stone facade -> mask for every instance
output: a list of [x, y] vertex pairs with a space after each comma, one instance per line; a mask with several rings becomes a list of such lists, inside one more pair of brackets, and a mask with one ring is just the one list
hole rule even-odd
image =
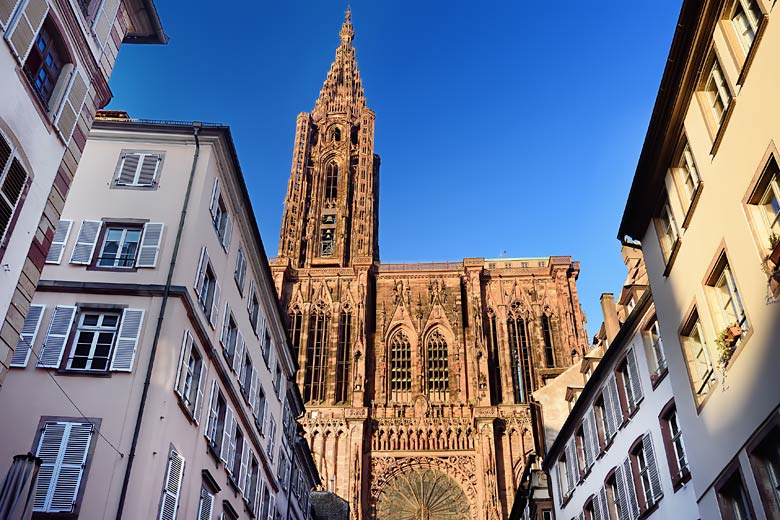
[[507, 259], [468, 258], [458, 262], [419, 264], [380, 264], [378, 242], [379, 155], [374, 154], [373, 137], [375, 114], [367, 107], [352, 43], [354, 35], [349, 12], [340, 32], [341, 43], [313, 111], [298, 115], [291, 173], [285, 203], [278, 258], [271, 260], [274, 282], [287, 315], [290, 335], [302, 369], [297, 376], [309, 412], [302, 422], [324, 485], [349, 501], [352, 518], [431, 518], [506, 519], [528, 454], [541, 446], [528, 395], [581, 357], [586, 341], [576, 286], [579, 264], [566, 257]]

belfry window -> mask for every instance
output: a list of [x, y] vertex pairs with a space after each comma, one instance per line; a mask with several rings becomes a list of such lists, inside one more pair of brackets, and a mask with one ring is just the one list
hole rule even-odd
[[297, 307], [290, 312], [289, 323], [290, 324], [289, 331], [296, 360], [299, 352], [301, 333], [303, 314]]
[[514, 399], [516, 403], [527, 402], [529, 392], [533, 391], [532, 382], [530, 348], [527, 334], [526, 323], [524, 319], [519, 317], [510, 316], [507, 321], [508, 337], [512, 362], [512, 376]]
[[321, 250], [321, 256], [326, 257], [333, 256], [334, 252], [334, 234], [333, 229], [322, 229]]
[[546, 365], [549, 369], [555, 366], [554, 353], [552, 341], [552, 337], [549, 319], [546, 315], [543, 315], [541, 319], [544, 344]]
[[328, 164], [326, 171], [325, 196], [325, 200], [334, 200], [337, 198], [338, 190], [338, 175], [339, 173], [337, 164], [333, 162]]
[[495, 402], [499, 403], [503, 401], [501, 382], [501, 364], [499, 360], [499, 350], [497, 330], [497, 319], [495, 314], [489, 314], [489, 321], [490, 344], [489, 361], [495, 373], [495, 381], [494, 386], [495, 398]]
[[448, 366], [448, 346], [446, 340], [440, 331], [436, 330], [429, 336], [426, 344], [427, 386], [428, 393], [431, 400], [438, 401], [446, 401], [449, 388], [448, 383], [449, 379]]
[[336, 142], [341, 141], [341, 132], [340, 128], [336, 127], [331, 131], [331, 139]]
[[337, 350], [336, 383], [336, 394], [335, 399], [337, 404], [345, 404], [349, 402], [349, 379], [351, 352], [352, 322], [352, 314], [347, 308], [340, 313], [339, 326], [339, 341]]
[[325, 382], [327, 363], [327, 348], [329, 317], [325, 309], [316, 309], [310, 318], [306, 362], [306, 372], [304, 382], [304, 398], [306, 402], [321, 402], [325, 400], [326, 388]]
[[405, 333], [399, 330], [390, 340], [390, 380], [391, 398], [395, 399], [399, 397], [404, 396], [411, 391], [412, 382], [411, 363], [411, 349], [409, 341]]

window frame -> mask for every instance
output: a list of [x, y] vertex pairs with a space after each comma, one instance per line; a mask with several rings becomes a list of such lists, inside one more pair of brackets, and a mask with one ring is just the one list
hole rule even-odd
[[[718, 382], [712, 358], [712, 353], [706, 337], [697, 306], [694, 302], [682, 323], [678, 334], [693, 397], [698, 409], [704, 404], [715, 388]], [[695, 380], [691, 371], [691, 367], [698, 367], [700, 357], [704, 358], [707, 369], [702, 375], [697, 371]], [[691, 341], [696, 342], [697, 351], [693, 352], [689, 346]], [[691, 335], [695, 330], [698, 340]]]
[[[670, 473], [673, 489], [676, 492], [687, 482], [691, 479], [691, 475], [690, 466], [683, 436], [682, 430], [679, 424], [679, 418], [673, 397], [664, 407], [659, 415], [659, 421], [662, 438], [664, 446], [664, 451]], [[672, 425], [677, 424], [677, 432]], [[682, 460], [685, 464], [681, 465]], [[679, 439], [679, 447], [677, 442]]]
[[[761, 503], [767, 517], [777, 517], [780, 513], [780, 416], [775, 414], [766, 423], [762, 425], [749, 441], [746, 448], [751, 469], [757, 485]], [[773, 461], [776, 466], [773, 470], [767, 469], [767, 455], [764, 451], [768, 448], [772, 448], [777, 451], [769, 456], [778, 457]], [[770, 483], [774, 484], [774, 488], [766, 486]]]
[[[97, 238], [94, 252], [87, 268], [91, 270], [121, 271], [126, 272], [134, 272], [138, 270], [137, 263], [141, 248], [143, 238], [145, 222], [110, 221], [104, 220]], [[139, 233], [134, 253], [131, 259], [132, 265], [127, 266], [115, 265], [120, 258], [121, 246], [117, 250], [117, 254], [114, 259], [114, 265], [100, 265], [107, 242], [109, 231], [122, 229], [122, 240], [118, 243], [123, 247], [125, 243], [125, 237], [128, 231], [138, 231]]]
[[[159, 181], [166, 155], [164, 151], [129, 149], [121, 149], [119, 159], [113, 173], [111, 184], [111, 189], [139, 190], [140, 191], [153, 191], [157, 189], [159, 185]], [[135, 171], [132, 183], [121, 183], [120, 179], [126, 159], [132, 155], [138, 156], [138, 162], [135, 167]], [[143, 184], [139, 183], [141, 173], [143, 169], [144, 163], [147, 157], [156, 157], [157, 159], [152, 177], [151, 183], [147, 184]]]
[[749, 517], [745, 520], [756, 520], [756, 516], [755, 511], [739, 460], [737, 458], [727, 466], [715, 483], [714, 487], [719, 510], [723, 520], [741, 520], [733, 512], [727, 510], [735, 504], [731, 500], [735, 498], [733, 486], [737, 486], [740, 493], [740, 498], [745, 499], [746, 513]]
[[[33, 36], [30, 49], [21, 66], [22, 72], [36, 100], [46, 113], [50, 115], [55, 113], [59, 107], [66, 90], [65, 85], [69, 80], [74, 65], [74, 60], [60, 26], [49, 11], [44, 17], [43, 22], [37, 32]], [[58, 57], [61, 63], [52, 83], [50, 93], [41, 92], [36, 83], [36, 79], [44, 65], [46, 56], [41, 56], [41, 52], [48, 50], [48, 46], [41, 51], [38, 46], [38, 41], [45, 30], [59, 55]], [[31, 64], [30, 60], [34, 56], [38, 57], [42, 63]], [[31, 70], [34, 64], [35, 70]]]
[[[86, 306], [77, 308], [77, 310], [71, 333], [66, 343], [67, 355], [64, 355], [60, 369], [62, 371], [86, 374], [110, 374], [112, 361], [122, 324], [123, 307], [117, 306], [98, 307]], [[87, 364], [91, 365], [94, 358], [94, 352], [96, 348], [96, 341], [102, 333], [108, 332], [108, 329], [104, 329], [97, 326], [93, 329], [88, 325], [83, 324], [84, 318], [88, 315], [100, 314], [102, 322], [102, 316], [113, 315], [117, 318], [110, 347], [105, 357], [106, 365], [104, 369], [82, 368], [73, 368], [72, 363], [79, 340], [80, 332], [84, 326], [84, 332], [95, 332], [91, 343], [90, 354], [87, 358]]]
[[660, 325], [656, 314], [654, 313], [646, 322], [643, 327], [641, 332], [648, 359], [652, 361], [652, 366], [649, 366], [651, 372], [650, 377], [654, 388], [668, 372], [668, 363], [664, 349], [663, 340], [660, 330]]

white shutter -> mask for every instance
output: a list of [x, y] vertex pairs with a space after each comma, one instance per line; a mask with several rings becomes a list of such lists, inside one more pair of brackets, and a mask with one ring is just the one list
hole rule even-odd
[[591, 467], [595, 460], [596, 454], [593, 450], [593, 445], [591, 439], [593, 438], [594, 434], [590, 420], [592, 409], [591, 409], [586, 413], [582, 424], [583, 432], [583, 436], [582, 440], [584, 460], [586, 469]]
[[141, 239], [136, 267], [156, 267], [164, 228], [164, 223], [146, 223], [143, 229], [143, 233]]
[[58, 224], [49, 250], [45, 262], [49, 264], [60, 264], [72, 225], [72, 220], [61, 219]]
[[212, 300], [212, 306], [211, 311], [209, 317], [209, 321], [212, 327], [214, 327], [216, 323], [218, 315], [218, 308], [221, 290], [220, 284], [215, 277], [214, 288], [214, 292]]
[[247, 294], [247, 311], [251, 310], [253, 293], [254, 293], [254, 280], [250, 277], [249, 284]]
[[76, 126], [83, 105], [87, 95], [90, 82], [84, 76], [80, 69], [77, 66], [72, 72], [69, 85], [62, 102], [55, 123], [56, 126], [64, 140], [68, 142]]
[[183, 457], [173, 449], [171, 449], [168, 461], [162, 494], [160, 513], [158, 520], [175, 520], [177, 516], [179, 497], [181, 488], [185, 462]]
[[222, 328], [220, 334], [219, 340], [223, 347], [227, 347], [227, 333], [229, 328], [230, 308], [229, 301], [226, 301], [224, 311]]
[[579, 475], [577, 457], [577, 451], [574, 437], [572, 438], [566, 443], [566, 465], [568, 485], [570, 490], [575, 487], [579, 480]]
[[74, 246], [70, 260], [71, 264], [90, 264], [102, 224], [102, 221], [83, 220], [80, 227], [75, 246]]
[[219, 205], [219, 196], [220, 192], [219, 179], [218, 177], [214, 179], [214, 182], [211, 196], [210, 207], [210, 212], [212, 217], [212, 221], [216, 219], [216, 215]]
[[232, 233], [232, 229], [233, 225], [232, 221], [232, 217], [228, 214], [226, 217], [226, 221], [224, 233], [222, 239], [222, 244], [225, 251], [229, 250]]
[[212, 438], [212, 425], [216, 418], [217, 414], [218, 392], [216, 378], [212, 380], [209, 404], [209, 409], [204, 429], [204, 435], [212, 444], [216, 443], [216, 440]]
[[237, 430], [240, 431], [237, 427], [237, 422], [234, 414], [233, 419], [230, 424], [230, 440], [225, 465], [233, 480], [237, 485], [238, 481], [238, 474], [240, 470], [240, 459], [237, 466], [235, 461], [236, 457], [237, 443]]
[[231, 430], [235, 428], [233, 424], [233, 414], [232, 409], [228, 406], [226, 406], [226, 410], [220, 449], [220, 457], [223, 462], [227, 463], [230, 449], [231, 435]]
[[136, 174], [141, 160], [141, 154], [139, 153], [129, 152], [122, 155], [121, 162], [118, 175], [115, 182], [118, 185], [135, 185]]
[[[8, 42], [12, 52], [17, 58], [20, 63], [24, 63], [35, 39], [40, 29], [49, 10], [48, 4], [46, 0], [29, 0], [18, 17], [15, 25], [6, 32], [5, 38]], [[12, 0], [10, 4], [16, 4]]]
[[252, 366], [250, 378], [250, 387], [248, 390], [248, 403], [251, 408], [255, 411], [255, 403], [257, 391], [257, 370]]
[[[275, 495], [271, 494], [269, 502], [270, 504], [269, 509], [268, 520], [275, 520], [275, 513], [276, 509], [275, 502]], [[270, 494], [270, 490], [269, 488], [269, 492]]]
[[208, 492], [205, 488], [201, 488], [200, 500], [199, 505], [198, 511], [197, 520], [211, 520], [213, 509], [214, 495]]
[[198, 296], [200, 296], [201, 288], [205, 274], [208, 263], [208, 255], [206, 246], [203, 246], [201, 250], [200, 258], [198, 266], [196, 273], [195, 284], [195, 291]]
[[595, 410], [591, 407], [586, 417], [586, 421], [590, 424], [591, 437], [590, 438], [590, 449], [594, 462], [598, 457], [601, 451], [601, 448], [599, 439], [598, 428], [596, 420]]
[[200, 416], [203, 399], [206, 369], [205, 358], [200, 358], [202, 359], [201, 364], [197, 390], [196, 399], [194, 409], [194, 419], [197, 425], [199, 422]]
[[121, 322], [110, 368], [113, 371], [120, 371], [131, 372], [133, 365], [140, 335], [145, 311], [142, 309], [123, 309]]
[[157, 154], [143, 154], [136, 182], [136, 185], [141, 186], [154, 186], [158, 173], [159, 165], [161, 160], [161, 156]]
[[609, 512], [607, 498], [606, 488], [602, 486], [597, 494], [594, 499], [594, 506], [595, 520], [610, 520], [609, 516]]
[[621, 509], [625, 514], [628, 519], [633, 520], [637, 518], [639, 514], [639, 509], [631, 466], [630, 457], [627, 457], [622, 464], [622, 472], [621, 470], [624, 493], [624, 501], [625, 507], [621, 507]]
[[34, 506], [35, 511], [72, 513], [78, 492], [85, 464], [94, 426], [90, 423], [51, 422], [46, 424], [42, 433], [36, 455], [43, 460], [36, 487]]
[[267, 398], [263, 400], [263, 405], [262, 414], [258, 419], [260, 420], [261, 424], [261, 432], [260, 430], [261, 435], [265, 435], [266, 431], [266, 422], [268, 403]]
[[643, 446], [644, 456], [648, 471], [648, 476], [650, 480], [652, 494], [654, 502], [658, 502], [663, 495], [661, 485], [656, 459], [650, 433], [649, 432], [644, 434], [643, 439]]
[[187, 370], [192, 347], [193, 341], [192, 335], [190, 334], [189, 330], [185, 330], [182, 343], [177, 371], [175, 386], [174, 387], [175, 391], [179, 397], [184, 398], [184, 388], [186, 381], [185, 374]]
[[634, 350], [630, 349], [627, 355], [627, 370], [631, 380], [630, 382], [632, 393], [634, 397], [634, 406], [642, 399], [643, 395], [642, 387], [637, 364], [636, 356]]
[[609, 441], [617, 431], [622, 422], [622, 414], [617, 387], [616, 379], [612, 373], [608, 379], [603, 391], [604, 405], [604, 412], [607, 425], [607, 441]]
[[120, 2], [119, 0], [104, 0], [95, 18], [93, 25], [93, 31], [98, 44], [101, 49], [105, 45], [116, 17]]
[[46, 306], [45, 305], [31, 304], [24, 321], [21, 333], [13, 354], [10, 366], [15, 367], [26, 367], [29, 359], [30, 352], [34, 344]]
[[20, 0], [0, 0], [0, 27], [6, 28]]
[[235, 342], [233, 361], [232, 365], [233, 369], [236, 373], [240, 373], [243, 366], [244, 342], [240, 330], [237, 330], [237, 334]]
[[248, 442], [245, 442], [242, 450], [240, 466], [238, 478], [238, 486], [242, 494], [246, 497], [247, 491], [246, 482], [250, 455], [250, 451], [249, 447]]
[[269, 427], [267, 448], [269, 460], [273, 461], [274, 457], [274, 449], [276, 429], [276, 423], [274, 417], [269, 417]]
[[58, 368], [61, 361], [66, 343], [70, 333], [76, 311], [76, 306], [61, 306], [57, 305], [53, 312], [43, 347], [41, 349], [37, 366], [43, 368]]

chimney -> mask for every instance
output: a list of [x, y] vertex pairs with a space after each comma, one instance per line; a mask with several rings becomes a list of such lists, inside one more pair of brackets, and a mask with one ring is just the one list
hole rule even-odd
[[612, 293], [602, 293], [600, 300], [604, 321], [607, 343], [611, 345], [620, 328], [614, 296]]

